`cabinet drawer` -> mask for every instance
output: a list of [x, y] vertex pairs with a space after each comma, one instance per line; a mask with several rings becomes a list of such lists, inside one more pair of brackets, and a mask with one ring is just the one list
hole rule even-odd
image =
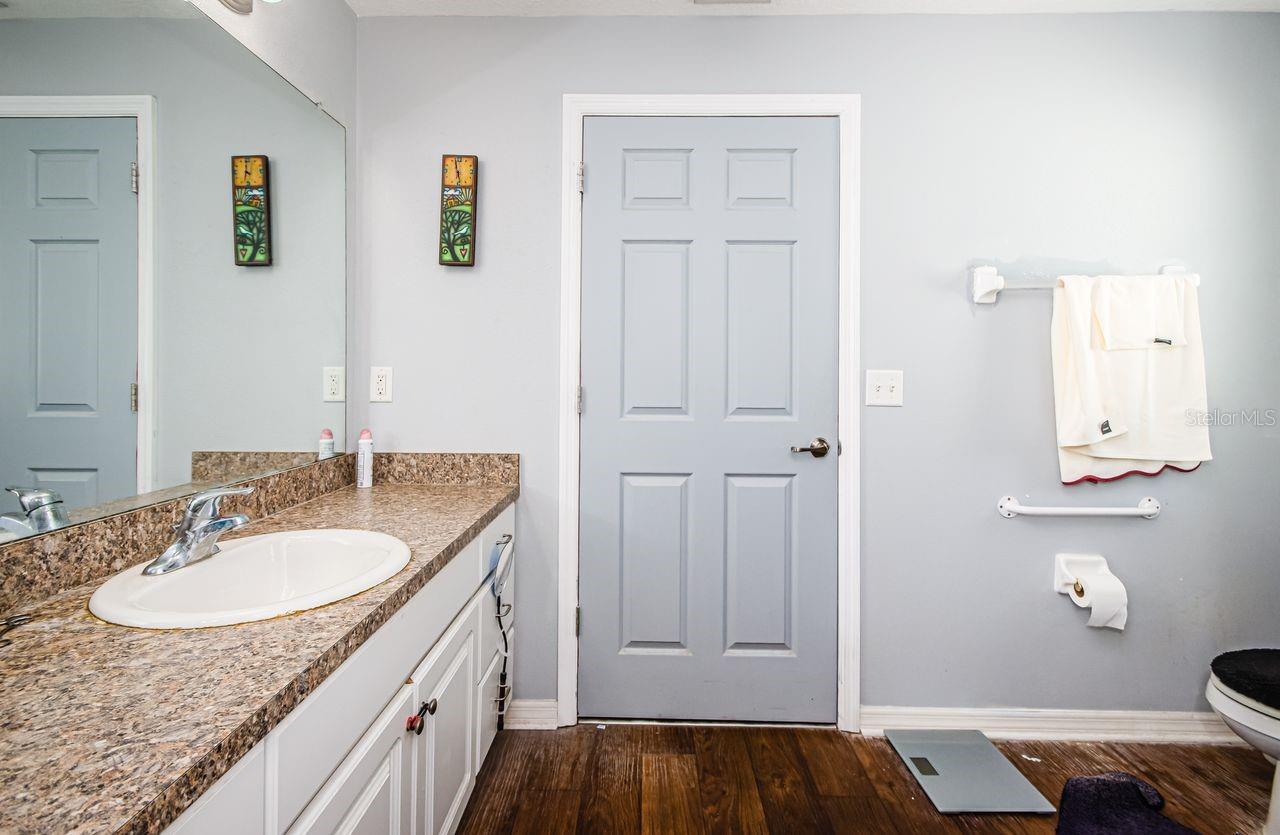
[[406, 730], [405, 718], [413, 714], [413, 687], [405, 685], [380, 716], [326, 785], [290, 829], [289, 833], [358, 833], [362, 835], [411, 835], [412, 733]]
[[474, 783], [474, 763], [476, 715], [476, 657], [479, 608], [478, 599], [473, 601], [413, 675], [414, 708], [429, 705], [423, 732], [416, 737], [415, 834], [422, 835], [453, 832], [460, 820]]

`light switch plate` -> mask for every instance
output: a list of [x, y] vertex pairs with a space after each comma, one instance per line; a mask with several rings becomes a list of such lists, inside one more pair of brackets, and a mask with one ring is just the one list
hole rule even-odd
[[865, 404], [869, 406], [903, 406], [903, 370], [867, 370], [866, 378]]
[[324, 402], [340, 402], [345, 400], [345, 367], [323, 367], [322, 398]]
[[392, 402], [392, 367], [371, 367], [370, 374], [370, 402]]

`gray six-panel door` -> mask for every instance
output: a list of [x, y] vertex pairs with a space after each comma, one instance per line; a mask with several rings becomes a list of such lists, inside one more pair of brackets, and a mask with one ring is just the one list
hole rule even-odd
[[[70, 508], [93, 504], [137, 493], [136, 418], [130, 401], [137, 360], [137, 204], [131, 186], [131, 164], [136, 160], [136, 120], [130, 118], [0, 118], [0, 357], [0, 488], [11, 484], [48, 487], [62, 494]], [[0, 497], [0, 511], [17, 510], [16, 502], [7, 493]]]
[[[581, 472], [579, 713], [584, 716], [830, 723], [836, 719], [838, 217], [838, 126], [836, 118], [588, 117], [584, 129]], [[820, 436], [830, 447], [824, 457], [800, 450]]]

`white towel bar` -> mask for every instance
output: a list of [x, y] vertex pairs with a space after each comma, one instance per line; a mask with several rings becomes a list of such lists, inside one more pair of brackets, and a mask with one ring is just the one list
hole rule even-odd
[[[996, 302], [1000, 292], [1005, 290], [1054, 289], [1058, 282], [1058, 278], [1037, 278], [1019, 279], [1014, 283], [1000, 274], [995, 266], [980, 266], [972, 269], [972, 296], [975, 304], [992, 304]], [[1161, 268], [1160, 274], [1181, 274], [1186, 272], [1185, 267], [1169, 265]], [[1193, 276], [1194, 285], [1199, 287], [1199, 276]]]
[[1042, 507], [1021, 505], [1014, 496], [1004, 496], [998, 501], [997, 511], [1006, 518], [1018, 516], [1095, 517], [1130, 517], [1152, 519], [1157, 518], [1161, 511], [1161, 505], [1155, 498], [1147, 497], [1138, 502], [1137, 507]]

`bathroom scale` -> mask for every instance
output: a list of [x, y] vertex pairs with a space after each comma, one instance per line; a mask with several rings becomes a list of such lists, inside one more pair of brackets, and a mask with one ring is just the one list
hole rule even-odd
[[968, 813], [1020, 813], [1053, 814], [1056, 809], [981, 732], [974, 730], [886, 730], [885, 735], [938, 811], [945, 814]]

